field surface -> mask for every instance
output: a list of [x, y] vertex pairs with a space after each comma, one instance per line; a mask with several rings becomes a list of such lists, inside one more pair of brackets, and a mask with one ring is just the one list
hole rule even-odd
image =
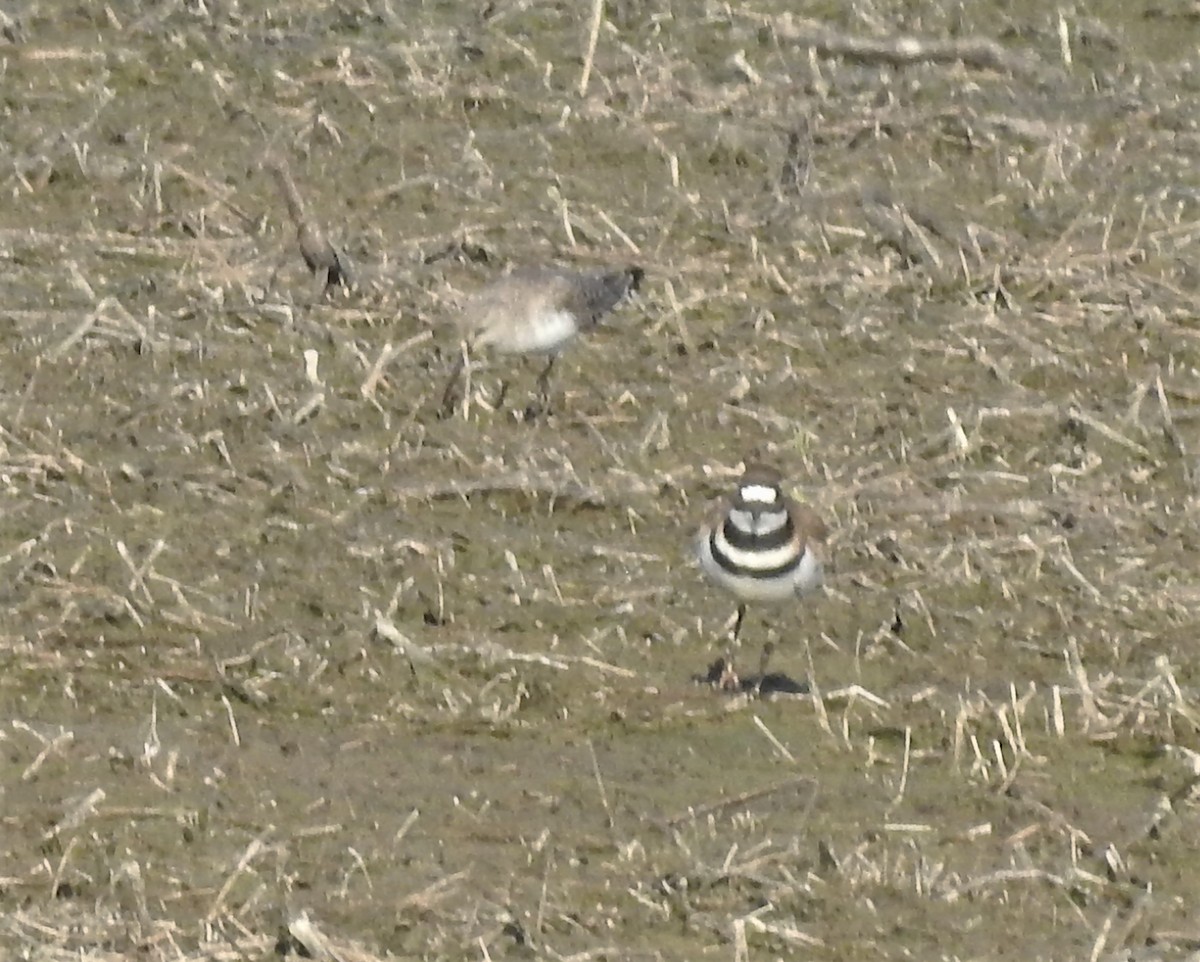
[[[1174, 960], [1200, 953], [1200, 526], [1196, 516], [1200, 442], [1200, 16], [1194, 3], [875, 3], [527, 2], [33, 0], [0, 9], [0, 961], [459, 960]], [[757, 697], [703, 684], [735, 607], [689, 559], [694, 532], [749, 458], [772, 461], [831, 528], [827, 588], [796, 606], [750, 609], [740, 659], [751, 670], [764, 640], [777, 643], [774, 681]], [[463, 296], [514, 265], [643, 266], [644, 289], [559, 359], [549, 413], [529, 419], [538, 365], [481, 353], [456, 410], [440, 411]], [[287, 163], [313, 223], [354, 261], [356, 284], [327, 290], [306, 269], [270, 163]]]

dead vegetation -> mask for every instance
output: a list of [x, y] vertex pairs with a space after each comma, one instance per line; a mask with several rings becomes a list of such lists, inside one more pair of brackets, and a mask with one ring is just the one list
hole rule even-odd
[[[1184, 6], [1102, 22], [1037, 5], [875, 6], [817, 22], [764, 7], [648, 3], [436, 5], [283, 3], [78, 5], [1, 11], [0, 242], [0, 747], [0, 953], [28, 959], [231, 959], [293, 953], [319, 958], [916, 958], [1175, 959], [1196, 954], [1197, 618], [1197, 190], [1196, 50]], [[729, 607], [685, 561], [687, 538], [747, 454], [771, 456], [834, 527], [830, 588], [794, 613], [756, 621], [805, 695], [732, 701], [697, 683]], [[498, 388], [511, 366], [475, 369], [468, 418], [439, 419], [439, 396], [458, 347], [446, 305], [513, 263], [591, 263], [609, 256], [647, 265], [643, 297], [561, 361], [554, 416], [527, 424]], [[344, 238], [356, 287], [322, 299], [295, 248], [309, 217], [318, 254]], [[293, 224], [261, 159], [286, 155], [306, 201]]]

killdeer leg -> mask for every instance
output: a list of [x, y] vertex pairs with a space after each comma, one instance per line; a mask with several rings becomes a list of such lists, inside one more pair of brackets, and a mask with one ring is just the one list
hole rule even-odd
[[467, 346], [463, 344], [450, 373], [442, 398], [440, 416], [444, 418], [451, 415], [460, 399], [457, 389], [460, 378], [464, 371], [467, 361]]
[[746, 605], [742, 602], [738, 607], [729, 639], [729, 642], [723, 668], [718, 681], [718, 687], [724, 690], [735, 691], [739, 689], [741, 685], [735, 666], [735, 648], [738, 643], [741, 629], [746, 613]]
[[768, 664], [775, 648], [775, 643], [769, 639], [764, 644], [760, 656], [759, 669], [757, 682], [755, 686], [755, 694], [760, 696], [767, 673]]

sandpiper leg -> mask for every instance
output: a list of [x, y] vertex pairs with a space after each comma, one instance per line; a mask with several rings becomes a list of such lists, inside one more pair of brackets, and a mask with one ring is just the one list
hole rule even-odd
[[440, 411], [440, 416], [444, 418], [452, 414], [460, 398], [457, 390], [460, 377], [463, 373], [467, 362], [467, 349], [465, 343], [461, 348], [460, 352], [453, 365], [445, 388], [443, 393]]
[[499, 411], [503, 406], [507, 398], [511, 383], [509, 379], [505, 378], [500, 383], [495, 396], [490, 402], [492, 411]]
[[537, 398], [527, 409], [525, 413], [525, 420], [532, 420], [544, 414], [548, 414], [550, 409], [550, 376], [557, 358], [557, 354], [551, 354], [548, 362], [537, 378]]

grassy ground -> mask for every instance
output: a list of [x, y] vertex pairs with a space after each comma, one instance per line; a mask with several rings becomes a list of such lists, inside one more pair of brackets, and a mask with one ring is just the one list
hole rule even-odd
[[[47, 960], [254, 958], [295, 951], [322, 958], [891, 959], [1172, 959], [1198, 950], [1200, 717], [1196, 492], [1200, 115], [1195, 10], [1169, 1], [1143, 10], [984, 3], [811, 8], [812, 22], [771, 7], [613, 0], [589, 56], [589, 11], [567, 3], [35, 3], [0, 17], [0, 880], [0, 956]], [[795, 609], [751, 611], [746, 658], [769, 636], [801, 695], [731, 698], [699, 683], [733, 608], [686, 558], [690, 535], [749, 455], [774, 460], [834, 528], [829, 588]], [[438, 418], [457, 297], [513, 263], [643, 264], [646, 291], [561, 360], [554, 413], [523, 422], [535, 368], [497, 359], [475, 369], [466, 416]], [[359, 287], [327, 298], [303, 267], [266, 159], [286, 157], [315, 218], [354, 255]]]

